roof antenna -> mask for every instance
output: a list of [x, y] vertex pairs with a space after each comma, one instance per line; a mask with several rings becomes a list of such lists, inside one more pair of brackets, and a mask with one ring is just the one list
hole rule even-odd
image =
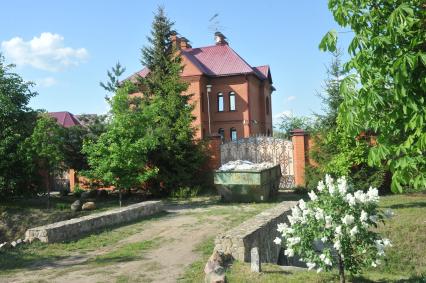
[[209, 28], [208, 26], [209, 31], [213, 32], [214, 33], [220, 31], [222, 31], [226, 29], [225, 27], [221, 25], [219, 18], [219, 13], [215, 13], [209, 20]]

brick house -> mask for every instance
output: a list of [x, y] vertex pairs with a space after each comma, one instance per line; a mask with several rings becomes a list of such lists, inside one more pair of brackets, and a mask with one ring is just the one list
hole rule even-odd
[[[181, 77], [185, 81], [189, 83], [187, 94], [193, 94], [192, 101], [195, 106], [193, 113], [195, 117], [194, 125], [197, 129], [196, 138], [205, 138], [213, 134], [220, 134], [224, 141], [234, 140], [243, 137], [247, 137], [255, 135], [272, 135], [272, 120], [271, 95], [274, 90], [269, 65], [252, 67], [230, 47], [224, 35], [219, 32], [215, 32], [215, 45], [196, 48], [192, 48], [187, 39], [176, 34], [172, 35], [172, 41], [181, 54], [184, 67]], [[145, 68], [128, 78], [134, 81], [138, 75], [144, 77], [149, 74], [149, 70]]]

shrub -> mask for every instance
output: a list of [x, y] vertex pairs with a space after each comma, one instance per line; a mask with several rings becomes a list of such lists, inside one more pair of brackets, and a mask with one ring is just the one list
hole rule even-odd
[[82, 193], [85, 191], [86, 190], [84, 190], [77, 185], [76, 185], [74, 189], [73, 193], [76, 198], [80, 198]]
[[176, 190], [172, 192], [172, 196], [173, 198], [184, 199], [195, 197], [200, 193], [200, 187], [196, 186], [194, 187], [180, 187]]
[[[292, 210], [292, 214], [288, 217], [290, 226], [284, 223], [278, 225], [278, 230], [282, 235], [285, 248], [285, 255], [292, 257], [296, 254], [300, 256], [302, 261], [306, 262], [309, 269], [317, 268], [317, 272], [329, 270], [336, 265], [339, 269], [341, 283], [345, 281], [344, 272], [346, 270], [353, 274], [358, 273], [363, 267], [380, 265], [380, 259], [385, 255], [384, 248], [391, 245], [389, 239], [382, 239], [371, 227], [376, 227], [379, 222], [384, 222], [385, 215], [391, 215], [390, 211], [383, 213], [377, 209], [379, 198], [377, 189], [370, 188], [365, 194], [362, 190], [355, 191], [348, 187], [345, 177], [339, 178], [336, 182], [327, 174], [324, 182], [320, 180], [316, 190], [308, 193], [311, 200], [307, 203], [302, 200]], [[275, 244], [281, 244], [282, 238], [275, 238]]]

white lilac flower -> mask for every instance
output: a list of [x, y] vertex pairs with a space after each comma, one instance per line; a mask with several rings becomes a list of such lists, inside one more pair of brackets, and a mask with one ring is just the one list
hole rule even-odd
[[325, 186], [323, 181], [319, 181], [318, 185], [317, 186], [318, 191], [321, 192], [325, 189]]
[[290, 248], [288, 250], [287, 248], [284, 252], [285, 255], [289, 257], [293, 257], [294, 255], [294, 250]]
[[325, 216], [325, 221], [326, 223], [325, 228], [330, 228], [332, 225], [332, 217], [328, 215]]
[[342, 234], [342, 227], [341, 226], [337, 226], [335, 230], [336, 237], [337, 236], [341, 236]]
[[363, 210], [361, 212], [360, 221], [363, 222], [367, 221], [368, 219], [368, 213]]
[[308, 262], [307, 264], [308, 270], [312, 270], [316, 265], [315, 263]]
[[350, 230], [350, 234], [353, 238], [358, 232], [358, 228], [359, 227], [355, 226]]
[[351, 194], [349, 193], [345, 196], [345, 199], [348, 203], [350, 206], [355, 206], [356, 202], [356, 198]]
[[322, 220], [324, 217], [324, 213], [323, 209], [319, 208], [317, 208], [315, 212], [315, 218], [318, 220]]
[[322, 272], [323, 269], [322, 268], [318, 268], [317, 270], [317, 274], [318, 273]]
[[322, 254], [321, 253], [320, 258], [324, 263], [324, 264], [329, 265], [331, 266], [332, 264], [331, 260], [324, 254]]
[[386, 209], [384, 212], [385, 217], [389, 219], [393, 217], [394, 216], [394, 212], [390, 209]]
[[312, 201], [314, 201], [318, 199], [318, 196], [314, 193], [316, 192], [312, 191], [308, 193], [309, 196]]
[[385, 238], [382, 240], [383, 245], [385, 246], [383, 247], [392, 246], [391, 241], [389, 239]]
[[287, 239], [287, 243], [289, 247], [291, 247], [299, 243], [300, 243], [301, 239], [300, 237], [291, 237]]
[[340, 240], [336, 240], [333, 245], [334, 248], [338, 251], [340, 251], [341, 247], [341, 243]]
[[285, 233], [284, 232], [288, 227], [289, 226], [285, 223], [280, 223], [276, 226], [278, 226], [277, 231], [281, 233]]
[[375, 240], [375, 243], [377, 251], [377, 255], [382, 256], [384, 255], [384, 245], [382, 240]]
[[325, 235], [324, 237], [321, 238], [321, 241], [324, 243], [326, 243], [328, 239]]
[[306, 209], [306, 204], [304, 200], [302, 199], [300, 200], [299, 201], [299, 206], [302, 211]]
[[373, 261], [371, 265], [373, 267], [377, 267], [377, 266], [376, 262]]
[[334, 185], [334, 180], [330, 175], [326, 174], [325, 179], [327, 187], [335, 186]]
[[379, 201], [378, 190], [375, 188], [370, 187], [366, 194], [366, 197], [369, 202], [377, 202]]
[[337, 181], [338, 185], [337, 186], [339, 192], [343, 197], [346, 194], [347, 190], [347, 182], [345, 177], [344, 176], [340, 178]]
[[354, 217], [351, 215], [346, 215], [344, 216], [346, 217], [342, 218], [342, 222], [347, 225], [351, 225], [354, 221]]
[[274, 239], [274, 243], [277, 245], [281, 245], [282, 240], [280, 239], [282, 238], [277, 237]]
[[367, 194], [365, 194], [360, 190], [359, 190], [354, 193], [354, 194], [355, 199], [360, 203], [364, 203], [368, 201], [368, 199]]

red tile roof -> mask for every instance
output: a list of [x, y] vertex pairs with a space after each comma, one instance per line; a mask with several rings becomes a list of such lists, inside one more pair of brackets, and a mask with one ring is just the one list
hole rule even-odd
[[58, 124], [66, 128], [73, 126], [81, 125], [80, 121], [72, 114], [68, 112], [64, 111], [62, 112], [50, 112], [48, 113], [49, 115], [57, 120]]
[[[204, 47], [186, 49], [182, 50], [182, 55], [187, 58], [204, 74], [208, 76], [225, 76], [243, 74], [255, 74], [259, 79], [264, 80], [268, 79], [272, 82], [268, 65], [256, 67], [252, 67], [231, 48], [225, 44], [223, 45], [216, 45]], [[134, 74], [127, 79], [135, 80], [137, 76], [145, 77], [149, 73], [149, 69], [145, 67], [140, 71]]]

